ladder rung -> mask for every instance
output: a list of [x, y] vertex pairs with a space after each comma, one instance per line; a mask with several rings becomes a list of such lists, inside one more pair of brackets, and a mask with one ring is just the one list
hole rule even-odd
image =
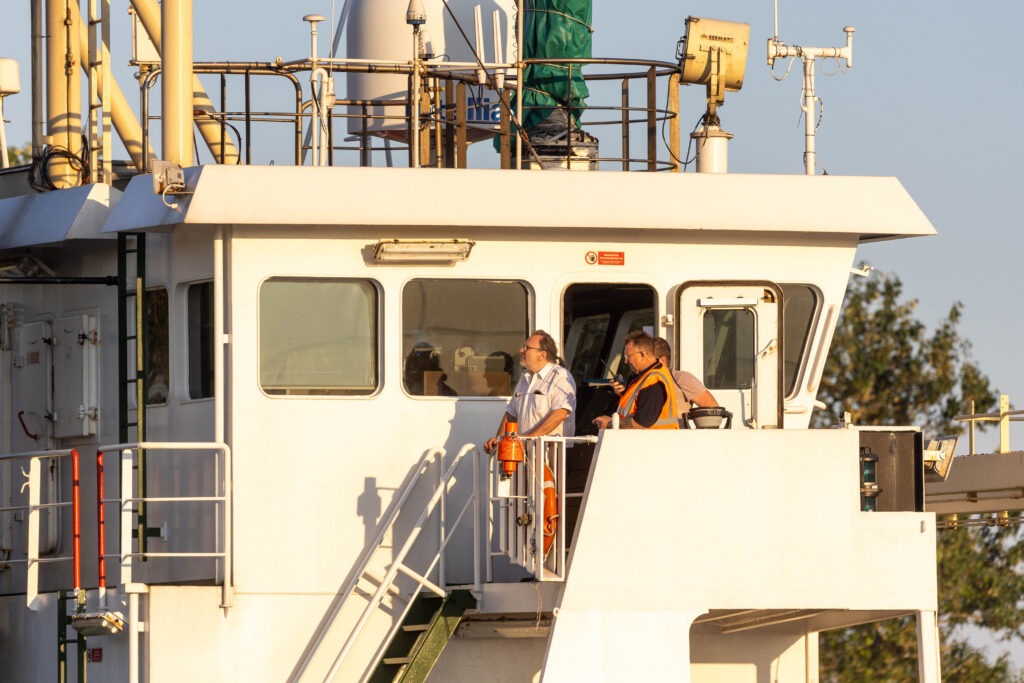
[[422, 632], [426, 631], [430, 628], [430, 624], [417, 624], [413, 625], [403, 625], [402, 628], [403, 632]]
[[384, 664], [389, 665], [403, 665], [408, 664], [412, 662], [412, 657], [393, 657], [391, 658], [385, 658], [382, 660]]

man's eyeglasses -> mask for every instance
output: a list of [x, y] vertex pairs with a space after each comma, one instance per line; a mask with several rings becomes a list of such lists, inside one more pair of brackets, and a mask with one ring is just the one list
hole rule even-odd
[[525, 344], [520, 347], [521, 352], [522, 351], [529, 350], [535, 350], [540, 351], [544, 350], [539, 347], [532, 347]]
[[640, 351], [637, 351], [629, 353], [624, 353], [623, 356], [624, 359], [628, 360], [632, 355], [636, 355], [642, 353], [644, 353]]

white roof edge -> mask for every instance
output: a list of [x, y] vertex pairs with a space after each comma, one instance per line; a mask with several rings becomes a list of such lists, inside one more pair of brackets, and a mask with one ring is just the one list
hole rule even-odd
[[516, 228], [651, 229], [854, 235], [864, 241], [936, 234], [935, 228], [895, 177], [864, 177], [781, 175], [523, 171], [336, 167], [229, 166], [211, 165], [186, 169], [186, 183], [193, 194], [176, 197], [177, 208], [168, 207], [152, 192], [150, 176], [135, 177], [104, 229], [116, 231], [185, 224], [382, 226], [497, 227]]

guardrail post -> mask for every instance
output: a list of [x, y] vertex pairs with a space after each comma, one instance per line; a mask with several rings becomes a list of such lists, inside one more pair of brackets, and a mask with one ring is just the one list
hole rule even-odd
[[1001, 395], [999, 401], [999, 453], [1006, 453], [1010, 452], [1010, 439], [1009, 435], [1010, 417], [1010, 405], [1008, 395]]
[[26, 604], [29, 609], [35, 611], [40, 610], [42, 606], [39, 600], [38, 591], [39, 556], [40, 506], [40, 456], [35, 456], [30, 459], [27, 485], [29, 489], [28, 532], [26, 595]]
[[121, 454], [121, 494], [120, 545], [121, 585], [127, 585], [132, 583], [132, 531], [133, 527], [132, 518], [133, 514], [132, 487], [133, 476], [132, 461], [132, 449], [122, 449]]

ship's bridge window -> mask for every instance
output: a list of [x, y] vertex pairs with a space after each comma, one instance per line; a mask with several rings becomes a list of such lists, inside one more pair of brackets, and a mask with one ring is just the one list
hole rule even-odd
[[213, 282], [203, 282], [190, 285], [187, 290], [187, 327], [188, 383], [189, 397], [195, 399], [212, 397], [214, 392], [213, 288]]
[[820, 305], [821, 297], [817, 289], [809, 285], [797, 284], [782, 284], [783, 298], [783, 322], [785, 343], [783, 351], [784, 394], [789, 397], [795, 393], [799, 376], [809, 345], [813, 324]]
[[369, 395], [379, 387], [379, 298], [377, 286], [369, 280], [272, 278], [262, 284], [259, 297], [259, 379], [261, 388], [271, 395], [327, 395], [338, 396]]
[[519, 348], [529, 332], [529, 292], [522, 282], [472, 279], [415, 279], [405, 285], [402, 297], [403, 386], [408, 394], [415, 396], [510, 396], [521, 371], [518, 359]]

